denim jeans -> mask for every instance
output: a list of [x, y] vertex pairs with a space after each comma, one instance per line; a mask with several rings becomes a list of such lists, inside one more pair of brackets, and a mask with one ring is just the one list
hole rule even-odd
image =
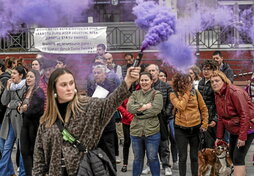
[[25, 167], [24, 169], [24, 164], [21, 152], [20, 151], [19, 165], [20, 169], [19, 167], [19, 176], [26, 176]]
[[[11, 157], [12, 151], [14, 145], [15, 139], [16, 138], [14, 132], [12, 125], [10, 123], [9, 128], [9, 130], [8, 135], [6, 140], [2, 139], [2, 137], [0, 141], [4, 142], [3, 143], [3, 147], [2, 158], [0, 161], [0, 176], [10, 176], [15, 174]], [[20, 157], [20, 169], [19, 176], [25, 176], [25, 171], [24, 169], [22, 157]], [[21, 153], [20, 154], [21, 156]]]
[[158, 156], [158, 152], [160, 141], [160, 133], [156, 133], [156, 134], [149, 136], [146, 137], [144, 136], [141, 137], [131, 136], [133, 151], [134, 155], [133, 168], [133, 176], [140, 176], [142, 172], [144, 162], [144, 158], [145, 152], [146, 150], [146, 156], [147, 154], [148, 161], [152, 175], [153, 176], [159, 176], [160, 174], [160, 166]]
[[175, 132], [174, 123], [174, 119], [170, 119], [169, 122], [169, 134], [170, 134], [169, 138], [171, 145], [170, 145], [172, 157], [172, 159], [174, 163], [177, 162], [178, 158], [178, 151], [175, 138]]
[[9, 125], [9, 130], [8, 135], [6, 140], [5, 140], [1, 138], [1, 139], [3, 142], [3, 146], [2, 159], [0, 161], [0, 176], [10, 176], [15, 174], [12, 161], [11, 158], [12, 151], [15, 140], [15, 136], [14, 131], [11, 125]]
[[[3, 153], [4, 145], [4, 139], [0, 138], [0, 152]], [[3, 124], [0, 124], [0, 128], [1, 130], [1, 125]]]

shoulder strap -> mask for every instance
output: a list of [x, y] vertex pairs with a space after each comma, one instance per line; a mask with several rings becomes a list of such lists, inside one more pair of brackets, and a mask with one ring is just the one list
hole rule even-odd
[[56, 123], [62, 135], [64, 140], [70, 143], [73, 147], [78, 148], [79, 151], [87, 153], [88, 151], [86, 147], [82, 144], [81, 144], [79, 140], [78, 140], [66, 129], [64, 127], [62, 123], [59, 118], [57, 118]]
[[154, 100], [156, 92], [156, 90], [154, 90], [152, 94], [152, 100]]
[[18, 91], [16, 89], [15, 92], [20, 101], [22, 101], [22, 99], [18, 93]]
[[199, 104], [199, 100], [197, 90], [195, 88], [195, 93], [197, 98], [198, 106], [198, 107], [200, 114], [201, 122], [202, 120], [202, 115]]
[[[173, 118], [175, 118], [177, 111], [177, 110], [173, 105]], [[173, 92], [176, 96], [178, 98], [179, 97], [176, 91], [173, 91]]]

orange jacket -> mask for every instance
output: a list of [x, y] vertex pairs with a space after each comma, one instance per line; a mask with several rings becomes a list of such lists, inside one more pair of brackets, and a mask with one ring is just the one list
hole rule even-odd
[[174, 92], [170, 94], [170, 98], [171, 102], [176, 110], [175, 119], [175, 124], [180, 126], [187, 127], [193, 127], [199, 125], [201, 122], [201, 115], [202, 117], [202, 128], [207, 129], [208, 125], [208, 110], [202, 97], [202, 96], [198, 90], [194, 90], [190, 91], [193, 93], [188, 92], [182, 95], [174, 93]]

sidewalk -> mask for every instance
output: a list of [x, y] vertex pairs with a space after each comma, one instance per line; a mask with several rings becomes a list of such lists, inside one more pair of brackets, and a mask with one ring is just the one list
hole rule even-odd
[[[250, 148], [246, 157], [246, 162], [247, 176], [254, 176], [254, 168], [252, 160], [254, 152], [254, 142], [253, 142]], [[118, 176], [132, 176], [132, 168], [133, 154], [132, 150], [130, 150], [129, 159], [128, 171], [125, 173], [121, 172], [122, 163], [118, 164], [117, 167], [118, 172], [117, 173]], [[188, 159], [187, 172], [187, 176], [191, 176], [190, 167], [190, 162]], [[173, 174], [173, 176], [179, 176], [178, 170], [172, 170]], [[122, 155], [122, 146], [120, 146], [119, 151], [120, 151], [120, 155]], [[162, 169], [160, 175], [162, 176], [164, 175], [164, 171]], [[151, 174], [149, 174], [145, 176], [151, 176]]]
[[[246, 157], [246, 164], [247, 172], [247, 176], [254, 176], [254, 168], [252, 160], [254, 152], [254, 142], [253, 142], [250, 148]], [[122, 171], [121, 173], [122, 163], [118, 164], [117, 167], [118, 172], [117, 173], [118, 176], [132, 176], [132, 168], [133, 154], [132, 149], [130, 149], [129, 156], [129, 160], [128, 171], [124, 173]], [[12, 154], [12, 158], [15, 169], [16, 170], [17, 170], [15, 160], [16, 162], [15, 158], [16, 154], [16, 150], [13, 150]], [[191, 176], [190, 167], [190, 163], [188, 159], [187, 172], [187, 176]], [[178, 171], [179, 170], [172, 170], [173, 174], [173, 176], [179, 176]], [[120, 153], [120, 157], [122, 160], [122, 151], [123, 149], [121, 145], [120, 145], [119, 149]], [[161, 176], [165, 175], [164, 174], [164, 172], [162, 169], [161, 171]], [[145, 176], [151, 176], [151, 174], [149, 174]]]

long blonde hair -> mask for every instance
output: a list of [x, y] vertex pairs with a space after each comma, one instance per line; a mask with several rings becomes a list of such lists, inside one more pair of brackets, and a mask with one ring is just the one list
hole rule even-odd
[[211, 78], [214, 77], [215, 77], [219, 76], [222, 80], [224, 82], [228, 85], [229, 85], [233, 84], [231, 82], [224, 73], [218, 70], [216, 70], [212, 73]]
[[[47, 103], [46, 110], [40, 120], [40, 124], [44, 124], [46, 127], [50, 127], [54, 124], [57, 119], [58, 116], [63, 123], [64, 121], [58, 109], [56, 98], [55, 99], [54, 95], [56, 92], [56, 84], [58, 77], [64, 74], [69, 74], [73, 75], [68, 69], [64, 68], [57, 68], [51, 75], [49, 79], [47, 90]], [[77, 92], [74, 96], [73, 100], [72, 100], [68, 103], [65, 118], [65, 123], [69, 121], [71, 116], [75, 117], [76, 116], [78, 112], [82, 111], [82, 108], [89, 98], [85, 96], [79, 95]], [[76, 88], [76, 83], [75, 86]]]

